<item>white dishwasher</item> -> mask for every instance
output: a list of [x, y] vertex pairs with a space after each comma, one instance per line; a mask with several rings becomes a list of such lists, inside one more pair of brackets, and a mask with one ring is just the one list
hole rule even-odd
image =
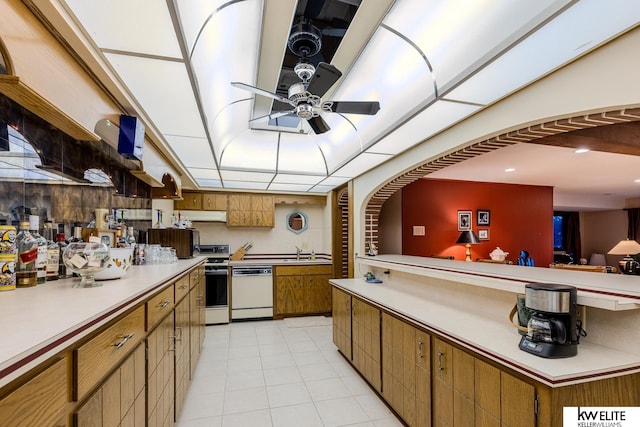
[[272, 266], [242, 266], [238, 267], [234, 266], [232, 269], [231, 292], [231, 319], [252, 319], [273, 318], [273, 289]]

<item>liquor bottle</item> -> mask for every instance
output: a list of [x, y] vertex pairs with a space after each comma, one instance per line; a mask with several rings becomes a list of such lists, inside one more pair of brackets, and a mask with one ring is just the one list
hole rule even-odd
[[66, 266], [63, 261], [63, 252], [67, 245], [64, 233], [57, 233], [57, 244], [59, 248], [59, 260], [58, 279], [64, 279], [72, 277], [71, 273], [68, 270]]
[[37, 275], [36, 264], [38, 244], [37, 240], [32, 236], [29, 230], [29, 221], [20, 221], [19, 226], [19, 231], [16, 237], [16, 246], [18, 253], [16, 272], [16, 286], [20, 288], [37, 286]]
[[135, 248], [136, 244], [136, 240], [134, 234], [134, 230], [132, 226], [129, 226], [127, 230], [127, 234], [125, 240], [125, 246], [131, 248]]
[[36, 266], [37, 274], [37, 284], [42, 284], [46, 282], [47, 251], [47, 244], [46, 239], [39, 234], [39, 215], [30, 215], [29, 220], [30, 228], [30, 232], [37, 241], [38, 245], [37, 252]]
[[73, 229], [74, 234], [73, 238], [69, 240], [69, 243], [80, 242], [82, 242], [83, 241], [82, 236], [82, 227], [76, 225]]
[[58, 278], [60, 255], [60, 250], [58, 244], [54, 240], [54, 231], [52, 222], [45, 222], [43, 230], [43, 236], [47, 243], [47, 252], [46, 275], [46, 280], [48, 281], [57, 280]]

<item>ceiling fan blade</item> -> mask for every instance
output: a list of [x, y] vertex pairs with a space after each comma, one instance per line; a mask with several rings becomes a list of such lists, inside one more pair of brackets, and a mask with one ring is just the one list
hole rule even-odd
[[261, 120], [267, 118], [270, 120], [274, 119], [291, 114], [295, 114], [295, 110], [288, 110], [290, 111], [285, 111], [275, 112], [265, 115], [254, 118], [249, 120], [250, 124], [252, 122]]
[[308, 86], [307, 91], [317, 96], [322, 97], [336, 82], [343, 74], [334, 66], [324, 62], [320, 62], [317, 67], [315, 72]]
[[326, 132], [330, 130], [330, 128], [326, 122], [323, 118], [319, 116], [315, 116], [310, 119], [307, 120], [310, 126], [316, 135], [317, 134], [321, 134]]
[[274, 99], [288, 104], [293, 105], [289, 99], [277, 94], [243, 83], [239, 82], [231, 82], [231, 85], [237, 88], [249, 91], [254, 93], [260, 95]]
[[340, 113], [353, 114], [357, 114], [374, 115], [380, 110], [380, 106], [379, 102], [364, 102], [366, 101], [358, 102], [359, 101], [353, 102], [345, 101], [347, 102], [335, 101], [329, 101], [325, 103], [330, 111]]

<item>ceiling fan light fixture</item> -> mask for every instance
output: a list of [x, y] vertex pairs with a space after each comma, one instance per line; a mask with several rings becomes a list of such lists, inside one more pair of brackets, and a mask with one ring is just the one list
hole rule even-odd
[[301, 59], [295, 66], [294, 69], [295, 74], [305, 83], [307, 83], [315, 73], [316, 69], [314, 65]]
[[299, 103], [301, 104], [297, 105], [295, 110], [298, 117], [302, 119], [306, 119], [307, 120], [313, 118], [315, 114], [317, 117], [317, 113], [315, 113], [313, 107], [310, 105], [306, 103]]

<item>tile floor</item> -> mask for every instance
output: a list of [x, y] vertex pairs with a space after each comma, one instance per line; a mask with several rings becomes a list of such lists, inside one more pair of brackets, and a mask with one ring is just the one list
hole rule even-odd
[[202, 354], [184, 404], [184, 408], [178, 419], [177, 427], [244, 427], [284, 427], [347, 426], [372, 427], [403, 426], [338, 352], [332, 341], [332, 326], [318, 326], [289, 328], [284, 320], [276, 321], [237, 322], [227, 325], [208, 326]]

